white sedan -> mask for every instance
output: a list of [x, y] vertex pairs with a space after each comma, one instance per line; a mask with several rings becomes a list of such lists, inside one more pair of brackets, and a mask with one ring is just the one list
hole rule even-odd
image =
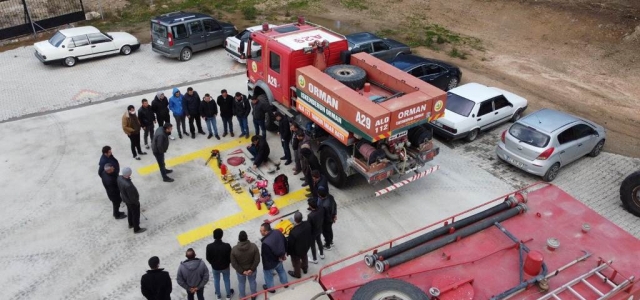
[[484, 85], [476, 83], [468, 83], [448, 91], [444, 116], [429, 124], [434, 128], [435, 133], [452, 140], [464, 138], [469, 142], [475, 140], [480, 132], [484, 131], [509, 121], [517, 121], [521, 116], [528, 104], [526, 99], [514, 94], [495, 87], [488, 87]]
[[[224, 43], [225, 48], [228, 56], [240, 63], [246, 64], [246, 59], [248, 55], [247, 51], [248, 51], [247, 43], [249, 39], [252, 32], [258, 31], [262, 30], [263, 25], [260, 25], [247, 28], [241, 32], [234, 36], [227, 37]], [[260, 45], [255, 42], [252, 46], [252, 53], [255, 54], [260, 50]], [[276, 25], [268, 24], [269, 28], [273, 27]]]
[[114, 32], [104, 33], [92, 26], [79, 27], [59, 30], [47, 41], [38, 42], [34, 44], [35, 52], [35, 56], [46, 65], [57, 63], [62, 63], [69, 67], [74, 66], [78, 60], [83, 60], [107, 55], [118, 54], [128, 55], [140, 47], [140, 44], [136, 37], [126, 32]]

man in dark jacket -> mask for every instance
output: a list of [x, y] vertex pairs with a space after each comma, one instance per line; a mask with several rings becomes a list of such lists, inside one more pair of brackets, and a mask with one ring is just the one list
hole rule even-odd
[[241, 137], [245, 136], [243, 137], [249, 138], [249, 134], [248, 121], [247, 119], [251, 111], [251, 105], [247, 97], [239, 92], [236, 92], [233, 104], [233, 113], [236, 117], [240, 126], [241, 132]]
[[165, 123], [169, 123], [170, 119], [169, 100], [165, 96], [163, 92], [158, 92], [151, 104], [151, 107], [160, 128]]
[[231, 246], [227, 243], [225, 243], [221, 240], [223, 236], [223, 230], [219, 228], [216, 228], [213, 233], [214, 242], [207, 245], [206, 250], [206, 259], [211, 265], [213, 272], [215, 292], [217, 299], [221, 299], [220, 284], [220, 276], [222, 275], [226, 291], [226, 298], [230, 300], [234, 293], [234, 290], [230, 288], [230, 272]]
[[110, 163], [114, 168], [114, 172], [116, 176], [119, 175], [120, 169], [118, 160], [113, 156], [111, 147], [107, 145], [102, 148], [102, 155], [99, 161], [99, 168], [98, 173], [100, 177], [101, 178], [102, 178], [102, 174], [104, 171], [104, 166], [108, 163]]
[[102, 182], [104, 186], [109, 199], [112, 203], [113, 211], [113, 217], [117, 219], [122, 219], [126, 217], [126, 215], [118, 210], [122, 201], [120, 194], [119, 188], [117, 182], [118, 174], [113, 170], [115, 170], [114, 166], [110, 163], [106, 163], [104, 167], [104, 171], [101, 176]]
[[291, 258], [291, 260], [294, 270], [287, 273], [294, 278], [301, 278], [301, 270], [306, 275], [308, 271], [308, 260], [307, 253], [311, 247], [312, 239], [312, 228], [308, 221], [303, 221], [302, 213], [296, 212], [294, 216], [295, 225], [291, 230], [288, 237], [287, 246], [287, 252]]
[[209, 139], [215, 135], [216, 139], [220, 140], [220, 136], [218, 134], [217, 126], [217, 122], [218, 108], [215, 102], [212, 101], [210, 94], [206, 93], [200, 105], [200, 115], [205, 121], [209, 134], [207, 138]]
[[126, 204], [128, 212], [128, 216], [129, 228], [133, 228], [134, 233], [141, 233], [147, 230], [140, 227], [140, 209], [139, 194], [136, 187], [132, 182], [130, 176], [131, 178], [132, 170], [128, 167], [123, 169], [122, 175], [118, 177], [117, 182], [122, 200]]
[[226, 136], [228, 132], [234, 138], [233, 126], [232, 122], [234, 101], [233, 97], [228, 94], [226, 89], [223, 89], [220, 96], [217, 97], [217, 103], [220, 108], [220, 114], [222, 119], [224, 131], [223, 133], [223, 137], [227, 137]]
[[261, 101], [256, 97], [252, 99], [253, 109], [253, 122], [256, 134], [259, 135], [260, 133], [259, 129], [262, 128], [261, 134], [266, 137], [266, 114], [270, 112], [269, 107], [269, 103], [265, 100]]
[[[273, 272], [276, 271], [278, 275], [281, 284], [287, 284], [288, 282], [287, 276], [282, 263], [286, 258], [286, 239], [282, 233], [278, 230], [272, 230], [269, 223], [263, 223], [260, 228], [260, 232], [263, 237], [261, 240], [262, 244], [261, 251], [262, 261], [264, 273], [265, 283], [263, 287], [265, 290], [273, 287], [274, 283]], [[270, 292], [275, 293], [275, 290]]]
[[[320, 170], [320, 164], [317, 158], [311, 149], [310, 150], [309, 144], [301, 144], [300, 152], [301, 156], [301, 163], [302, 169], [305, 179], [305, 181], [302, 186], [309, 186], [310, 189], [312, 185], [312, 178], [311, 173], [315, 170]], [[309, 197], [313, 197], [313, 193], [309, 193], [304, 196]]]
[[298, 133], [302, 131], [297, 123], [293, 122], [290, 122], [290, 131], [292, 135], [292, 139], [291, 146], [293, 151], [294, 159], [294, 170], [293, 175], [298, 175], [301, 171], [301, 167], [299, 149], [300, 141], [297, 137]]
[[247, 147], [249, 151], [253, 156], [253, 169], [257, 169], [261, 165], [269, 160], [270, 149], [265, 137], [256, 135], [257, 136], [253, 136], [251, 140], [252, 144]]
[[[258, 266], [260, 262], [260, 254], [257, 246], [249, 241], [245, 231], [241, 231], [239, 234], [238, 243], [231, 251], [231, 264], [236, 271], [237, 275], [238, 283], [239, 296], [241, 299], [246, 297], [245, 290], [245, 286], [247, 279], [249, 282], [251, 295], [257, 293], [256, 274]], [[252, 297], [253, 300], [257, 297]]]
[[154, 133], [153, 129], [156, 122], [156, 117], [155, 119], [154, 113], [147, 100], [148, 99], [142, 99], [142, 105], [138, 111], [138, 117], [141, 126], [144, 131], [144, 140], [145, 148], [148, 149], [150, 148], [148, 144], [148, 138], [152, 138]]
[[291, 132], [289, 118], [285, 115], [281, 114], [280, 112], [276, 112], [275, 117], [278, 122], [278, 127], [279, 131], [278, 133], [280, 137], [282, 145], [284, 152], [284, 156], [279, 159], [285, 160], [285, 165], [288, 165], [292, 163], [290, 147], [291, 137]]
[[197, 126], [198, 133], [204, 135], [205, 133], [202, 128], [200, 116], [200, 104], [201, 100], [198, 94], [192, 87], [188, 87], [187, 92], [183, 97], [183, 109], [186, 115], [189, 120], [189, 126], [191, 134], [192, 139], [196, 139], [194, 120]]
[[322, 233], [324, 237], [325, 241], [324, 250], [331, 250], [331, 246], [333, 245], [333, 233], [332, 226], [337, 220], [337, 204], [333, 196], [328, 193], [324, 188], [318, 188], [318, 198], [317, 202], [318, 206], [322, 206], [324, 210], [323, 231]]
[[187, 260], [184, 261], [180, 264], [176, 278], [179, 285], [187, 291], [188, 300], [193, 300], [196, 293], [198, 300], [204, 300], [204, 288], [209, 279], [209, 273], [208, 269], [203, 261], [196, 257], [195, 251], [191, 248], [189, 248], [186, 253]]
[[312, 170], [311, 173], [311, 182], [310, 186], [311, 192], [313, 198], [317, 198], [317, 192], [320, 187], [324, 188], [327, 192], [329, 192], [329, 188], [327, 179], [324, 175], [323, 176], [319, 170]]
[[156, 256], [154, 256], [149, 259], [148, 263], [151, 270], [148, 270], [141, 278], [141, 291], [144, 297], [148, 300], [171, 300], [172, 284], [169, 273], [160, 268], [159, 269], [160, 259]]
[[160, 171], [164, 182], [172, 182], [175, 180], [167, 176], [167, 174], [174, 172], [170, 169], [166, 169], [164, 158], [164, 155], [168, 149], [169, 145], [169, 138], [168, 138], [171, 134], [172, 128], [172, 124], [166, 122], [163, 126], [158, 128], [155, 133], [153, 138], [152, 145], [152, 151], [154, 155], [159, 166]]
[[307, 218], [308, 222], [311, 224], [312, 232], [312, 237], [311, 248], [312, 256], [309, 261], [312, 263], [317, 264], [318, 262], [316, 254], [316, 245], [317, 245], [321, 259], [324, 259], [323, 248], [321, 237], [323, 227], [323, 223], [325, 216], [324, 208], [317, 205], [317, 200], [310, 198], [308, 202], [310, 212]]

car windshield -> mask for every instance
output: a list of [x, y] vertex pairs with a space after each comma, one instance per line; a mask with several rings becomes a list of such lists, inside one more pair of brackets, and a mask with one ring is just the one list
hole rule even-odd
[[470, 100], [453, 93], [447, 93], [446, 109], [450, 111], [465, 117], [468, 117], [473, 108], [475, 104], [474, 102]]
[[109, 39], [113, 40], [113, 37], [110, 35], [104, 32], [100, 32], [103, 34], [109, 38]]
[[509, 133], [521, 142], [528, 144], [535, 147], [541, 148], [546, 147], [551, 138], [547, 134], [542, 133], [531, 127], [525, 126], [519, 123], [516, 123], [509, 129]]
[[248, 30], [244, 30], [234, 37], [242, 41], [245, 41], [249, 39], [250, 35], [251, 32]]
[[355, 46], [355, 44], [351, 42], [348, 42], [348, 47], [350, 48], [354, 48]]
[[58, 31], [48, 40], [50, 44], [56, 47], [60, 46], [62, 43], [66, 38], [66, 36], [62, 34], [62, 33]]

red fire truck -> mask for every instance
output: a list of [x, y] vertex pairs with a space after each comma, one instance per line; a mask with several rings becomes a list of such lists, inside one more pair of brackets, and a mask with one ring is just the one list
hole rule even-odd
[[[432, 146], [432, 132], [423, 124], [443, 116], [446, 98], [446, 93], [366, 53], [351, 54], [348, 49], [348, 42], [344, 36], [322, 27], [307, 23], [300, 17], [297, 23], [269, 28], [265, 23], [261, 31], [252, 32], [247, 53], [253, 53], [247, 60], [248, 91], [250, 96], [269, 103], [274, 111], [278, 111], [288, 116], [303, 127], [312, 139], [313, 148], [319, 155], [322, 170], [333, 185], [342, 187], [349, 175], [362, 174], [370, 184], [389, 179], [392, 185], [376, 192], [376, 197], [427, 175], [438, 169], [438, 165], [422, 170], [439, 152], [439, 148]], [[277, 127], [271, 113], [267, 113], [267, 129], [274, 131]], [[397, 182], [392, 181], [392, 175], [413, 175]]]

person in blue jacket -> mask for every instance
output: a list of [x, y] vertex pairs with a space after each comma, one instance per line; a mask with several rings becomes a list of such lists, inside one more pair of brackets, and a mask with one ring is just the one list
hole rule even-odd
[[185, 113], [183, 107], [183, 96], [178, 88], [173, 88], [173, 93], [169, 100], [169, 109], [171, 110], [176, 121], [176, 126], [178, 134], [180, 139], [182, 139], [182, 133], [189, 137], [189, 133], [186, 132], [185, 118]]

